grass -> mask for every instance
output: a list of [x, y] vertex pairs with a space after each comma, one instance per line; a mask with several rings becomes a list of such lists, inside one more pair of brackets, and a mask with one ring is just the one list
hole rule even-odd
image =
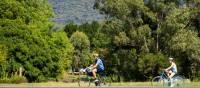
[[[44, 83], [29, 83], [13, 84], [0, 84], [1, 88], [2, 86], [4, 87], [9, 86], [13, 86], [28, 87], [48, 87], [46, 86], [51, 87], [77, 87], [78, 85], [78, 83], [76, 82], [71, 83], [57, 82], [46, 82]], [[120, 86], [118, 87], [123, 86], [136, 86], [140, 87], [145, 86], [151, 86], [151, 82], [119, 82], [117, 83], [112, 83], [111, 86]], [[200, 86], [200, 82], [185, 82], [184, 85], [186, 87], [195, 87]], [[85, 83], [86, 85], [88, 84], [86, 83]], [[91, 85], [94, 86], [94, 84]]]
[[[78, 87], [77, 77], [79, 76], [75, 75], [77, 76], [69, 75], [66, 74], [64, 78], [66, 78], [59, 82], [52, 81], [48, 82], [36, 83], [28, 83], [12, 84], [0, 84], [0, 87], [16, 87], [14, 86], [23, 87]], [[111, 83], [111, 86], [120, 86], [118, 87], [127, 86], [133, 86], [140, 87], [149, 86], [149, 87], [151, 86], [151, 82], [118, 82], [114, 83]], [[190, 82], [189, 80], [185, 80], [184, 82], [184, 86], [187, 87], [196, 87], [200, 86], [200, 82]], [[81, 85], [83, 85], [87, 86], [89, 83], [87, 82], [83, 83], [85, 82], [81, 82]], [[91, 86], [94, 86], [94, 83], [91, 83]], [[82, 75], [80, 76], [84, 77], [86, 76]]]

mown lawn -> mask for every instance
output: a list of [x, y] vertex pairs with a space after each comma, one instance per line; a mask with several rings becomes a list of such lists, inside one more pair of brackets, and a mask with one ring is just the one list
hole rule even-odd
[[[43, 83], [29, 83], [13, 84], [0, 84], [1, 88], [2, 86], [4, 87], [9, 86], [13, 86], [28, 87], [74, 87], [78, 86], [78, 83], [76, 82], [72, 83], [56, 82], [47, 82]], [[137, 87], [144, 86], [149, 86], [149, 87], [151, 86], [151, 82], [120, 82], [116, 83], [112, 83], [111, 86], [139, 86]], [[184, 85], [186, 87], [196, 87], [200, 86], [200, 82], [185, 82]], [[94, 84], [90, 84], [93, 86], [94, 86]], [[86, 85], [88, 84], [86, 83], [85, 83]]]

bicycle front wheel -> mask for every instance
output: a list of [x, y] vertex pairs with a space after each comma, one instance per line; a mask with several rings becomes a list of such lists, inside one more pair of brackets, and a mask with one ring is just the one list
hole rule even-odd
[[163, 80], [161, 76], [157, 76], [153, 78], [151, 84], [153, 87], [159, 87], [164, 86], [164, 78]]
[[184, 87], [183, 84], [184, 86], [184, 81], [183, 77], [179, 76], [175, 76], [174, 78], [173, 76], [173, 81], [174, 87], [176, 87], [180, 88]]

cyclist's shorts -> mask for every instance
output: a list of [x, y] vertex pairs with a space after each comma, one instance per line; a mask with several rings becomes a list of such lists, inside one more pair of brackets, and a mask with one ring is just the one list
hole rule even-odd
[[[97, 74], [103, 72], [105, 70], [99, 69], [97, 69]], [[89, 76], [93, 76], [92, 72], [88, 72], [86, 71]]]
[[176, 74], [177, 74], [177, 71], [171, 71]]
[[176, 74], [178, 72], [175, 70], [171, 70], [172, 72]]
[[174, 69], [170, 69], [172, 72], [176, 74], [177, 72], [178, 71]]

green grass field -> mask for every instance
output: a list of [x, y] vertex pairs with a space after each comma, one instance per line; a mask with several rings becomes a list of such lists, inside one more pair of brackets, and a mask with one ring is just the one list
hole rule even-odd
[[[30, 87], [39, 87], [37, 86], [42, 87], [77, 87], [79, 86], [77, 81], [77, 77], [79, 76], [75, 75], [77, 76], [66, 74], [64, 78], [67, 78], [62, 80], [61, 80], [58, 82], [53, 81], [38, 83], [28, 83], [12, 84], [3, 84], [5, 83], [0, 84], [0, 87], [5, 86], [15, 86]], [[142, 87], [146, 86], [144, 87], [149, 87], [153, 86], [151, 84], [151, 82], [114, 82], [116, 83], [111, 83], [111, 86], [120, 86], [118, 87], [127, 86]], [[200, 82], [192, 82], [188, 80], [184, 80], [184, 86], [188, 88], [189, 87], [196, 87], [200, 86]], [[81, 85], [84, 86], [88, 86], [89, 83], [87, 82], [81, 82]], [[94, 83], [91, 83], [91, 86], [95, 86]], [[85, 75], [81, 75], [81, 77], [85, 78]]]
[[[44, 83], [29, 83], [13, 84], [0, 84], [0, 86], [4, 86], [4, 87], [9, 86], [13, 86], [28, 87], [39, 87], [37, 86], [42, 87], [77, 87], [78, 85], [78, 83], [76, 82], [72, 83], [56, 82], [46, 82]], [[151, 82], [119, 82], [117, 83], [112, 83], [111, 86], [120, 86], [118, 87], [125, 86], [134, 86], [138, 87], [136, 86], [140, 87], [145, 86], [149, 86], [149, 87], [151, 86]], [[185, 82], [184, 85], [186, 87], [196, 87], [200, 86], [200, 82]], [[94, 86], [94, 84], [90, 85], [93, 86]], [[85, 83], [86, 85], [88, 84], [86, 83]]]

